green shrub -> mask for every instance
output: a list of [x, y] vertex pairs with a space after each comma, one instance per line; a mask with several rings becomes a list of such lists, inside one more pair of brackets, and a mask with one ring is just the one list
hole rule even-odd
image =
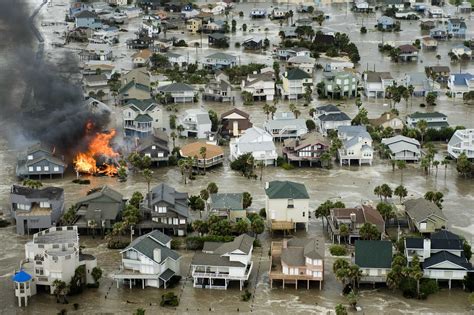
[[75, 179], [71, 182], [82, 185], [88, 185], [90, 184], [90, 180], [88, 179]]
[[252, 294], [246, 289], [244, 293], [241, 297], [242, 301], [249, 301], [251, 298]]
[[259, 239], [254, 239], [253, 243], [253, 247], [261, 247], [261, 243]]
[[265, 208], [261, 208], [259, 211], [259, 215], [263, 218], [266, 218], [266, 210]]
[[0, 228], [6, 227], [10, 225], [10, 222], [6, 220], [2, 219], [0, 219]]
[[285, 162], [284, 158], [279, 156], [280, 157], [278, 157], [276, 162], [277, 166], [281, 166], [284, 162], [285, 164]]
[[171, 249], [175, 250], [180, 248], [182, 244], [182, 240], [180, 239], [172, 239], [171, 242]]
[[399, 288], [402, 292], [403, 296], [407, 298], [415, 298], [417, 295], [417, 281], [412, 278], [406, 277], [402, 279], [400, 283]]
[[120, 239], [116, 239], [112, 238], [107, 243], [107, 248], [110, 249], [123, 249], [128, 246], [130, 242], [127, 240]]
[[295, 166], [289, 163], [284, 162], [281, 166], [283, 169], [287, 170], [291, 170], [295, 168]]
[[160, 304], [160, 306], [164, 307], [169, 306], [175, 307], [179, 305], [179, 300], [177, 296], [172, 292], [170, 292], [163, 294], [162, 297]]
[[439, 287], [437, 282], [433, 279], [422, 279], [420, 282], [420, 297], [421, 299], [425, 299], [431, 294], [433, 294], [439, 291]]
[[345, 247], [346, 246], [340, 245], [332, 245], [329, 250], [331, 254], [331, 255], [336, 256], [343, 256], [347, 255], [347, 251]]

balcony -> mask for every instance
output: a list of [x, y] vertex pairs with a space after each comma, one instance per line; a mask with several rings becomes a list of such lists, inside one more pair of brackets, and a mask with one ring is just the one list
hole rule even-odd
[[223, 273], [218, 271], [216, 272], [202, 272], [198, 271], [194, 268], [192, 273], [192, 277], [197, 278], [209, 278], [218, 279], [239, 280], [248, 280], [250, 274], [253, 267], [253, 262], [251, 262], [251, 263], [247, 268], [245, 272], [244, 276], [231, 275], [228, 273]]

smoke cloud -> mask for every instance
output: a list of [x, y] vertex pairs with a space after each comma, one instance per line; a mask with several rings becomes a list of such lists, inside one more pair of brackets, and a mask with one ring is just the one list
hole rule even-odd
[[64, 77], [61, 73], [72, 71], [78, 73], [78, 66], [77, 57], [67, 53], [56, 60], [46, 60], [42, 58], [43, 48], [42, 37], [30, 23], [30, 17], [36, 8], [28, 8], [22, 0], [0, 0], [0, 59], [0, 130], [14, 146], [23, 146], [27, 143], [41, 142], [45, 144], [55, 146], [58, 151], [66, 154], [79, 149], [84, 145], [85, 126], [90, 120], [98, 131], [107, 126], [109, 119], [109, 113], [96, 113], [92, 114], [84, 104], [83, 93], [79, 82], [75, 82], [70, 79], [71, 75]]

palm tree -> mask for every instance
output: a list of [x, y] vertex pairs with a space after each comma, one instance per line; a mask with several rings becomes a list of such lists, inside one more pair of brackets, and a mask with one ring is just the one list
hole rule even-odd
[[438, 166], [440, 165], [440, 161], [436, 160], [435, 159], [432, 163], [432, 164], [435, 168], [435, 177], [437, 177], [438, 171]]
[[412, 103], [414, 90], [415, 89], [413, 85], [409, 85], [407, 88], [408, 91], [410, 96], [410, 104], [412, 107]]
[[178, 125], [176, 129], [177, 129], [179, 136], [182, 136], [182, 132], [185, 130], [184, 126], [180, 124], [181, 125]]
[[29, 179], [25, 179], [22, 183], [22, 185], [33, 189], [38, 189], [42, 187], [43, 186], [41, 182], [37, 180]]
[[323, 14], [321, 14], [315, 17], [315, 20], [321, 28], [322, 25], [325, 20], [325, 18]]
[[445, 174], [445, 178], [446, 176], [447, 168], [450, 163], [450, 161], [449, 160], [445, 158], [445, 159], [441, 161], [441, 164], [444, 165], [445, 169], [444, 174]]
[[200, 149], [199, 153], [201, 157], [203, 160], [204, 176], [206, 173], [206, 156], [207, 148], [204, 146], [203, 145]]
[[387, 198], [391, 198], [393, 193], [392, 189], [386, 184], [382, 184], [380, 188], [381, 190], [381, 194], [384, 198], [386, 202]]
[[171, 139], [172, 137], [173, 149], [175, 149], [175, 141], [177, 137], [177, 135], [173, 130], [170, 135]]
[[430, 160], [427, 158], [422, 158], [420, 163], [420, 167], [424, 170], [426, 176], [427, 175], [429, 174], [430, 163]]
[[150, 186], [152, 178], [153, 173], [154, 172], [147, 168], [142, 171], [142, 175], [147, 184], [148, 203], [148, 207], [151, 208], [151, 191]]
[[270, 108], [271, 106], [269, 104], [265, 103], [262, 108], [266, 116], [267, 121], [269, 118], [270, 112], [271, 114]]
[[394, 191], [394, 195], [399, 197], [400, 199], [400, 203], [402, 203], [402, 199], [407, 196], [407, 189], [402, 185], [400, 185], [396, 187]]
[[349, 268], [349, 278], [350, 278], [352, 283], [352, 287], [355, 288], [356, 285], [360, 280], [362, 276], [362, 272], [359, 267], [360, 266], [355, 265], [351, 265]]
[[63, 304], [64, 303], [68, 288], [67, 284], [64, 281], [57, 279], [55, 280], [54, 280], [52, 284], [54, 288], [54, 293], [56, 296], [56, 297], [58, 304], [60, 300], [60, 296], [63, 300]]
[[419, 131], [420, 131], [421, 137], [421, 143], [422, 147], [423, 145], [424, 136], [428, 127], [426, 120], [421, 120], [417, 122], [416, 126]]
[[[345, 224], [341, 224], [339, 227], [339, 233], [340, 237], [344, 237], [344, 240], [346, 240], [346, 237], [349, 236], [349, 227]], [[340, 238], [339, 241], [340, 243]]]
[[407, 166], [407, 165], [406, 161], [402, 160], [398, 160], [397, 163], [398, 170], [399, 168], [401, 172], [401, 181], [403, 181], [403, 171]]
[[187, 183], [187, 179], [186, 181], [187, 175], [187, 159], [180, 159], [178, 162], [178, 166], [180, 170], [184, 180], [184, 181], [185, 186]]
[[301, 115], [301, 111], [297, 109], [292, 113], [294, 114], [296, 119], [300, 116], [298, 115]]
[[293, 112], [297, 109], [295, 104], [294, 103], [290, 103], [292, 104], [289, 104], [289, 108], [290, 112], [295, 113]]
[[375, 190], [373, 191], [375, 195], [379, 197], [382, 202], [382, 190], [381, 186], [377, 186], [373, 189]]

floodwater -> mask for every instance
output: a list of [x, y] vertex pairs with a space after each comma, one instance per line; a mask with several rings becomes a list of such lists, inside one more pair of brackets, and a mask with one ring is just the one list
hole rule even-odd
[[[263, 246], [254, 250], [254, 267], [248, 287], [253, 296], [249, 302], [240, 301], [241, 292], [235, 286], [226, 291], [194, 289], [188, 273], [193, 252], [183, 250], [183, 280], [173, 290], [180, 297], [181, 303], [177, 309], [163, 309], [158, 305], [164, 289], [116, 287], [110, 276], [120, 265], [120, 256], [117, 250], [108, 250], [101, 239], [82, 236], [81, 241], [85, 252], [97, 255], [98, 265], [105, 269], [100, 289], [90, 289], [78, 296], [70, 296], [68, 305], [56, 304], [53, 296], [42, 294], [33, 297], [29, 308], [17, 308], [10, 278], [24, 256], [24, 245], [28, 238], [15, 235], [13, 227], [0, 229], [0, 308], [1, 314], [53, 314], [65, 308], [69, 313], [86, 314], [96, 313], [130, 314], [139, 306], [151, 314], [160, 312], [181, 314], [254, 312], [260, 314], [286, 313], [315, 314], [328, 313], [339, 303], [347, 303], [341, 293], [341, 285], [332, 274], [332, 257], [325, 260], [325, 283], [321, 293], [317, 287], [296, 290], [291, 287], [270, 289], [268, 280], [270, 236], [265, 233], [260, 236]], [[230, 169], [228, 162], [185, 185], [178, 168], [164, 167], [154, 170], [152, 185], [165, 182], [178, 190], [196, 194], [211, 181], [217, 183], [220, 192], [251, 192], [253, 198], [252, 211], [264, 207], [264, 181], [284, 179], [305, 183], [311, 197], [310, 206], [314, 209], [326, 199], [341, 199], [348, 206], [354, 206], [365, 200], [375, 199], [372, 188], [386, 182], [394, 187], [402, 182], [407, 188], [410, 196], [418, 197], [430, 190], [438, 190], [444, 193], [444, 211], [449, 220], [449, 228], [474, 241], [473, 201], [474, 181], [458, 177], [454, 164], [445, 170], [440, 168], [438, 175], [425, 176], [417, 165], [409, 165], [402, 176], [399, 170], [393, 171], [387, 162], [376, 159], [373, 166], [344, 166], [334, 165], [334, 169], [300, 168], [289, 171], [273, 167], [265, 168], [262, 180], [249, 180]], [[359, 303], [365, 314], [469, 313], [467, 294], [457, 287], [450, 291], [445, 287], [425, 301], [408, 300], [384, 288], [361, 288]], [[346, 32], [358, 46], [362, 58], [360, 68], [376, 66], [376, 70], [390, 70], [395, 77], [411, 71], [423, 71], [425, 65], [437, 63], [434, 53], [422, 53], [419, 63], [393, 64], [375, 49], [381, 40], [381, 33], [371, 31], [365, 35], [359, 34], [363, 16], [353, 14], [343, 6], [323, 7], [331, 17], [323, 26], [322, 30]], [[91, 177], [91, 186], [82, 186], [71, 183], [74, 174], [68, 174], [64, 179], [44, 180], [44, 185], [60, 186], [65, 189], [66, 208], [93, 187], [107, 184], [120, 191], [128, 198], [135, 191], [146, 192], [146, 184], [139, 175], [131, 174], [126, 182], [120, 184], [115, 178]], [[238, 4], [234, 11], [239, 30], [231, 38], [230, 52], [240, 56], [242, 64], [252, 61], [273, 64], [269, 54], [252, 54], [233, 51], [234, 43], [255, 35], [258, 31], [242, 34], [241, 23], [247, 23], [249, 29], [259, 30], [260, 37], [268, 36], [272, 43], [278, 43], [278, 24], [268, 20], [252, 21], [246, 16], [241, 19], [236, 15], [240, 10], [247, 12], [252, 7], [260, 7], [262, 3], [252, 4]], [[18, 181], [14, 174], [17, 151], [0, 136], [0, 210], [8, 214], [8, 195], [10, 186]], [[472, 127], [473, 110], [470, 106], [441, 97], [435, 109], [447, 114], [451, 124]], [[402, 32], [398, 34], [385, 34], [383, 39], [406, 43], [421, 37], [417, 22], [402, 22]], [[136, 20], [129, 23], [129, 33], [124, 34], [116, 51], [118, 67], [129, 70], [131, 53], [123, 44], [140, 23]], [[40, 13], [40, 20], [62, 20], [66, 7], [59, 5], [68, 1], [62, 0], [49, 7], [45, 6]], [[252, 122], [261, 127], [265, 118], [260, 103], [245, 107], [238, 100], [235, 106], [250, 113]], [[230, 104], [200, 103], [179, 105], [178, 114], [189, 108], [201, 107], [214, 110], [219, 114], [229, 109]], [[50, 59], [64, 49], [52, 50], [49, 44], [58, 40], [53, 27], [45, 27], [40, 30], [45, 34], [47, 55]], [[312, 216], [308, 233], [300, 231], [297, 236], [323, 236], [322, 224]], [[375, 117], [385, 110], [382, 100], [363, 102], [371, 117]], [[424, 100], [414, 99], [413, 106], [397, 105], [402, 115], [422, 109], [417, 105]], [[438, 52], [442, 57], [440, 64], [449, 63], [447, 52], [453, 41], [440, 44]], [[350, 101], [340, 104], [351, 117], [356, 113], [356, 106]], [[111, 127], [120, 127], [120, 113], [115, 108]], [[211, 53], [204, 38], [204, 47], [198, 50], [198, 59]], [[199, 41], [199, 36], [178, 33], [174, 35], [186, 38], [188, 42]], [[364, 18], [364, 25], [375, 25], [376, 14]], [[194, 48], [179, 50], [192, 59], [196, 56]], [[288, 102], [281, 102], [276, 106], [281, 110], [288, 110]], [[301, 105], [302, 117], [307, 117], [309, 108]], [[73, 311], [72, 303], [80, 303], [78, 312]], [[77, 45], [63, 50], [76, 51], [81, 46]], [[468, 20], [470, 36], [474, 25]], [[473, 65], [467, 64], [463, 69], [470, 69]], [[186, 140], [177, 140], [178, 146]], [[166, 36], [174, 36], [170, 30]], [[297, 12], [294, 19], [299, 19]]]

